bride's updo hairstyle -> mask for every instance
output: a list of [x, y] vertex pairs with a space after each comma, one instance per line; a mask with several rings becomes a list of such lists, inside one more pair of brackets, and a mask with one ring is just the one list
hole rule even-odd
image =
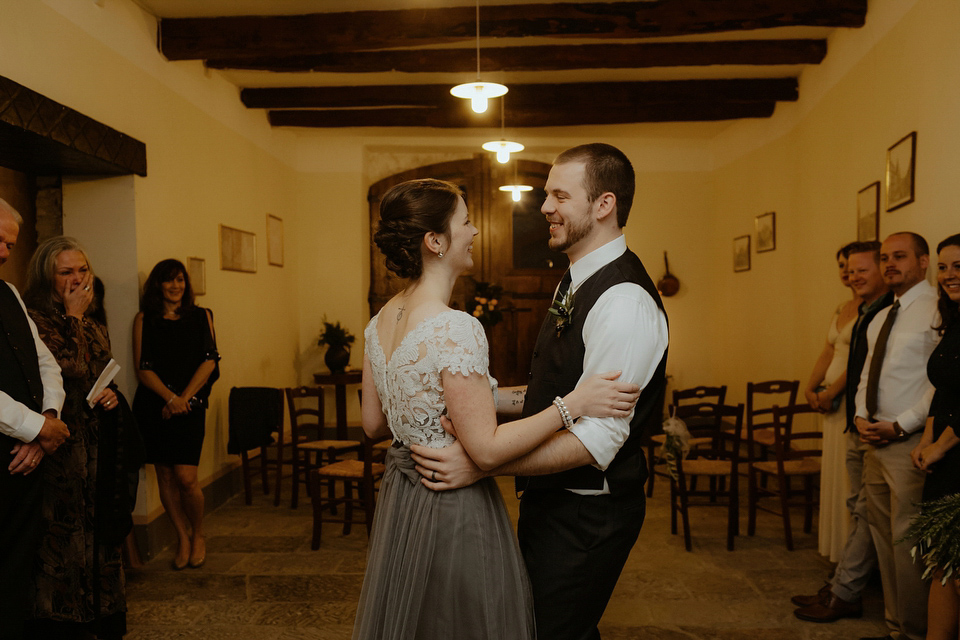
[[420, 179], [404, 182], [393, 187], [384, 195], [380, 205], [380, 222], [373, 239], [386, 259], [386, 267], [402, 278], [418, 279], [423, 271], [423, 257], [421, 253], [421, 244], [426, 233], [431, 232], [444, 235], [448, 234], [450, 221], [458, 206], [461, 192], [455, 184], [435, 179]]

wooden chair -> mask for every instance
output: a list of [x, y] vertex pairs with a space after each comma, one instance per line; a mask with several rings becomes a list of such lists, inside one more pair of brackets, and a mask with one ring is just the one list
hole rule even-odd
[[[233, 387], [230, 391], [228, 402], [228, 416], [229, 430], [228, 453], [240, 455], [244, 482], [245, 502], [249, 506], [252, 502], [251, 473], [257, 470], [252, 471], [248, 451], [259, 448], [259, 470], [264, 495], [269, 494], [268, 469], [268, 447], [276, 443], [277, 447], [276, 458], [281, 460], [283, 445], [283, 393], [282, 389], [263, 387]], [[279, 504], [280, 485], [279, 466], [278, 465], [275, 504]], [[275, 440], [273, 433], [278, 434]]]
[[[815, 489], [815, 481], [819, 476], [821, 468], [822, 434], [815, 422], [809, 431], [797, 431], [793, 419], [797, 415], [819, 413], [806, 404], [796, 404], [786, 407], [772, 407], [773, 421], [775, 460], [752, 462], [749, 467], [749, 482], [748, 535], [754, 535], [757, 509], [782, 515], [787, 550], [793, 550], [793, 540], [790, 519], [790, 508], [800, 506], [804, 508], [804, 533], [810, 533], [812, 529], [813, 511], [818, 502], [818, 493]], [[761, 498], [773, 496], [779, 499], [780, 511], [760, 505]], [[776, 479], [776, 488], [765, 488], [760, 481], [763, 476]], [[801, 486], [796, 487], [791, 483], [794, 478], [802, 479]]]
[[[322, 523], [327, 522], [340, 522], [344, 523], [343, 534], [348, 535], [354, 522], [364, 522], [369, 537], [375, 508], [375, 484], [384, 474], [385, 464], [373, 462], [373, 451], [374, 441], [363, 435], [359, 460], [342, 460], [310, 469], [309, 474], [313, 512], [313, 528], [311, 546], [312, 551], [319, 549], [321, 537]], [[334, 486], [338, 481], [343, 483], [343, 495], [337, 496], [335, 490], [328, 492], [325, 499], [321, 489], [324, 482]], [[343, 516], [336, 516], [336, 505], [343, 505]], [[355, 517], [355, 510], [364, 517], [361, 521]]]
[[[771, 380], [757, 383], [747, 382], [746, 412], [745, 416], [746, 428], [747, 462], [769, 459], [769, 452], [774, 447], [773, 406], [789, 407], [796, 404], [800, 380]], [[788, 427], [793, 414], [786, 417]]]
[[[300, 483], [306, 484], [308, 492], [311, 490], [308, 479], [308, 471], [324, 463], [331, 464], [340, 461], [346, 453], [361, 452], [361, 441], [355, 440], [329, 438], [324, 423], [323, 389], [319, 387], [286, 388], [286, 394], [291, 426], [291, 455], [293, 470], [291, 508], [297, 508]], [[335, 484], [332, 480], [327, 484], [331, 496], [335, 488]], [[336, 501], [330, 504], [335, 509]]]
[[[725, 385], [717, 387], [701, 386], [680, 390], [673, 390], [671, 407], [675, 410], [682, 405], [709, 403], [720, 405], [724, 403], [727, 389]], [[651, 436], [647, 444], [647, 459], [650, 463], [650, 472], [647, 487], [647, 496], [652, 498], [656, 474], [666, 478], [670, 475], [656, 469], [656, 449], [666, 441], [665, 435], [661, 433]]]
[[[692, 550], [688, 511], [691, 506], [726, 506], [728, 510], [727, 549], [732, 551], [734, 547], [734, 537], [739, 534], [739, 493], [738, 470], [744, 411], [744, 405], [731, 406], [701, 403], [692, 407], [681, 407], [699, 420], [699, 426], [691, 428], [691, 441], [695, 436], [700, 442], [698, 447], [692, 448], [687, 459], [677, 459], [677, 479], [671, 478], [671, 533], [677, 534], [677, 514], [681, 515], [686, 551]], [[710, 488], [697, 490], [695, 480], [701, 476], [710, 479]], [[732, 432], [725, 427], [731, 421], [734, 426]]]

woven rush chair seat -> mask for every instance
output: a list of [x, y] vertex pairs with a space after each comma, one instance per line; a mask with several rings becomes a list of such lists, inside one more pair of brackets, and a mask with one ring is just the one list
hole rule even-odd
[[[364, 469], [364, 462], [356, 460], [345, 460], [322, 466], [316, 470], [320, 477], [348, 478], [359, 479], [363, 479]], [[385, 465], [381, 463], [371, 463], [371, 472], [373, 476], [381, 476], [385, 471]]]
[[[787, 460], [783, 463], [785, 475], [819, 475], [821, 470], [821, 463], [820, 458], [804, 458], [799, 460]], [[757, 469], [772, 475], [778, 474], [777, 461], [761, 461], [753, 464]]]
[[686, 475], [721, 476], [729, 476], [733, 468], [732, 460], [718, 460], [694, 459], [684, 461], [683, 464], [684, 471]]
[[313, 451], [326, 452], [333, 448], [336, 452], [350, 451], [354, 451], [360, 448], [361, 442], [354, 440], [314, 440], [297, 443], [297, 448], [301, 450], [308, 450]]

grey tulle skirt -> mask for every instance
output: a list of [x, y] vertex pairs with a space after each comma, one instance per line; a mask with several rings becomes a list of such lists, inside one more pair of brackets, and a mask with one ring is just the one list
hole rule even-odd
[[353, 635], [354, 640], [429, 640], [434, 639], [521, 640], [535, 638], [532, 597], [526, 570], [498, 488], [491, 477], [466, 488], [436, 493], [422, 486], [407, 447], [389, 449], [374, 519], [366, 569]]

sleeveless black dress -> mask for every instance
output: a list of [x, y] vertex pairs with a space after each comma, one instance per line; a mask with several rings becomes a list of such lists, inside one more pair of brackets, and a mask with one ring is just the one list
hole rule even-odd
[[[934, 419], [933, 427], [935, 441], [949, 425], [960, 436], [960, 380], [960, 323], [955, 322], [944, 334], [940, 342], [928, 360], [927, 373], [929, 379], [936, 389], [930, 412]], [[954, 446], [934, 466], [932, 471], [926, 478], [923, 494], [923, 500], [928, 501], [954, 494], [960, 493], [960, 446]]]
[[[145, 314], [143, 320], [140, 369], [153, 371], [170, 390], [178, 394], [187, 386], [199, 366], [206, 360], [218, 361], [220, 357], [210, 328], [205, 308], [193, 307], [176, 320]], [[197, 400], [189, 413], [163, 420], [161, 413], [167, 402], [143, 384], [138, 386], [134, 399], [133, 411], [142, 432], [147, 463], [167, 465], [198, 465], [204, 437], [205, 411], [210, 390], [219, 373], [216, 368], [206, 383], [196, 395]]]

